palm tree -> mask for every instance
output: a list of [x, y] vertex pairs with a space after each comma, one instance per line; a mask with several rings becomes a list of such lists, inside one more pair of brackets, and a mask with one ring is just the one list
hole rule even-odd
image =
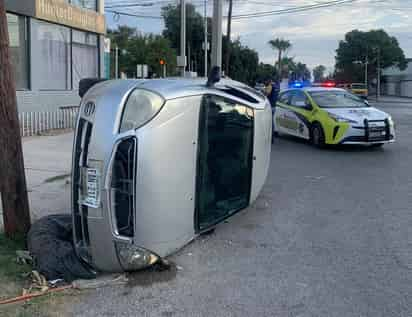
[[268, 43], [272, 48], [273, 49], [278, 51], [278, 72], [279, 80], [281, 80], [282, 72], [282, 52], [284, 52], [290, 49], [292, 45], [289, 40], [286, 40], [282, 38], [277, 38], [273, 40], [270, 40]]

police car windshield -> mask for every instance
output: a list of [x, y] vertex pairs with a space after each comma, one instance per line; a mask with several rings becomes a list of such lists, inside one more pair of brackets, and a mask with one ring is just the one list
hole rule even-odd
[[312, 98], [319, 107], [324, 108], [358, 108], [366, 106], [364, 102], [359, 98], [351, 94], [341, 91], [315, 91], [313, 92], [309, 92]]

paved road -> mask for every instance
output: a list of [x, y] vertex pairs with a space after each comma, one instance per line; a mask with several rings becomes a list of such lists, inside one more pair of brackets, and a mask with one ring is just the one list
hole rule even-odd
[[286, 138], [277, 139], [274, 145], [269, 178], [261, 196], [252, 207], [219, 226], [214, 234], [198, 239], [170, 259], [178, 265], [178, 269], [162, 273], [135, 274], [130, 285], [102, 289], [86, 294], [80, 303], [69, 308], [68, 312], [78, 316], [288, 316], [391, 317], [412, 316], [412, 105], [389, 103], [380, 107], [391, 113], [397, 123], [398, 142], [382, 149], [354, 148], [318, 150], [302, 142]]

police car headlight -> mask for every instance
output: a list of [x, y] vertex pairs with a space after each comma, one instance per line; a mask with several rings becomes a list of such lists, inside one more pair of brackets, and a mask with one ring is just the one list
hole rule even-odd
[[126, 102], [123, 113], [119, 131], [121, 133], [130, 130], [136, 129], [142, 126], [147, 123], [157, 115], [165, 103], [163, 98], [157, 94], [147, 90], [137, 88], [131, 93]]
[[119, 260], [121, 265], [125, 271], [131, 271], [143, 269], [148, 267], [156, 263], [160, 260], [160, 257], [145, 249], [136, 246], [132, 244], [119, 242], [115, 242], [117, 252]]
[[357, 121], [337, 115], [332, 113], [328, 113], [329, 117], [333, 119], [334, 121], [339, 122], [353, 123], [357, 123]]
[[394, 126], [394, 122], [391, 116], [388, 116], [388, 117], [387, 119], [389, 124], [392, 128]]

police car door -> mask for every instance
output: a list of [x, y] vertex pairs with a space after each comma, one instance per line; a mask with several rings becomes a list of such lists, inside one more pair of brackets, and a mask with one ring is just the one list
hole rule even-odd
[[312, 106], [306, 94], [301, 90], [295, 90], [291, 92], [289, 107], [290, 111], [288, 115], [294, 122], [291, 126], [290, 133], [298, 137], [306, 139], [310, 139], [310, 119], [312, 115]]
[[290, 109], [289, 108], [289, 102], [291, 94], [291, 91], [288, 91], [281, 93], [278, 100], [274, 115], [274, 131], [282, 133], [286, 133], [289, 134], [290, 132], [290, 126], [294, 124], [290, 119], [291, 119], [289, 115], [288, 114]]

